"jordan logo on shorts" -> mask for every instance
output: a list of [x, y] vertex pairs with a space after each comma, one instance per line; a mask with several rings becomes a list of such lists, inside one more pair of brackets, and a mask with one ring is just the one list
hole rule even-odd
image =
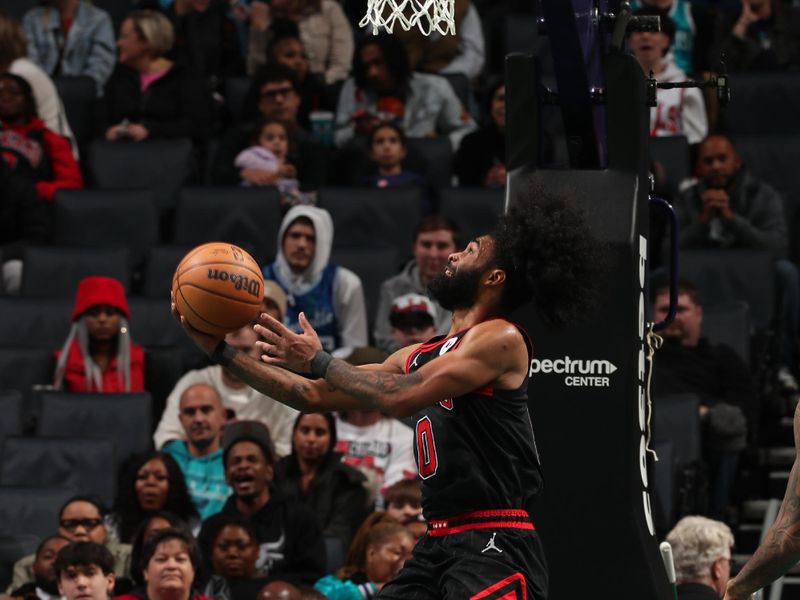
[[480, 553], [484, 553], [490, 550], [494, 550], [498, 552], [498, 553], [502, 553], [504, 551], [499, 548], [495, 545], [496, 532], [494, 532], [491, 537], [485, 548]]

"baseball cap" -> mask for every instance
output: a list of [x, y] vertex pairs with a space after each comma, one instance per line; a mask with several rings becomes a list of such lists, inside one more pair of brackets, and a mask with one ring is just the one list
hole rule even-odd
[[436, 310], [430, 299], [423, 295], [414, 293], [410, 293], [395, 298], [391, 305], [390, 314], [390, 322], [393, 327], [400, 328], [415, 326], [427, 326], [435, 324], [436, 314]]
[[264, 292], [263, 297], [270, 300], [275, 303], [279, 310], [282, 318], [286, 315], [287, 304], [288, 302], [286, 294], [279, 284], [273, 280], [264, 280]]
[[236, 444], [242, 441], [249, 441], [255, 443], [261, 448], [268, 463], [273, 465], [275, 458], [273, 444], [269, 430], [264, 424], [258, 421], [248, 420], [236, 421], [225, 426], [222, 437], [223, 457], [223, 466], [227, 461], [227, 455], [231, 448]]

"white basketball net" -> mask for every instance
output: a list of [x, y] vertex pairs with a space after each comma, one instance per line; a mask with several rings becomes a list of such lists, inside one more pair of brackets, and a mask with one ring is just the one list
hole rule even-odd
[[359, 24], [363, 28], [371, 26], [373, 35], [377, 35], [381, 27], [391, 34], [396, 23], [406, 31], [416, 26], [426, 36], [436, 31], [442, 35], [455, 34], [454, 8], [455, 0], [368, 0], [368, 11]]

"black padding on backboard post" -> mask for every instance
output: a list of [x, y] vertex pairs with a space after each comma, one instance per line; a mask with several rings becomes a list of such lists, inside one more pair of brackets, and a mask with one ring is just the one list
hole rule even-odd
[[[544, 491], [533, 512], [537, 530], [541, 533], [550, 570], [550, 600], [573, 600], [579, 598], [624, 598], [667, 600], [673, 597], [661, 561], [652, 518], [653, 484], [652, 460], [645, 450], [647, 435], [647, 410], [644, 401], [644, 312], [647, 271], [648, 199], [646, 107], [641, 69], [625, 55], [605, 59], [606, 81], [616, 89], [607, 91], [609, 169], [601, 170], [542, 170], [533, 162], [509, 172], [507, 205], [541, 201], [539, 190], [556, 193], [581, 210], [598, 239], [607, 245], [607, 269], [596, 275], [602, 279], [598, 300], [583, 321], [557, 330], [544, 325], [532, 304], [522, 308], [514, 318], [529, 330], [534, 348], [529, 391], [531, 414], [544, 472]], [[531, 116], [521, 100], [508, 96], [520, 92], [522, 99], [533, 91], [521, 92], [519, 86], [507, 88], [507, 131], [525, 128]]]

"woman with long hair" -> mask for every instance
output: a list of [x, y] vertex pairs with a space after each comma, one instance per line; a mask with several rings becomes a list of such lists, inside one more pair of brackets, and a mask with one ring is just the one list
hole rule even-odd
[[275, 479], [279, 492], [289, 497], [306, 503], [316, 515], [326, 538], [337, 537], [342, 540], [342, 548], [346, 548], [367, 512], [367, 494], [364, 486], [365, 478], [359, 471], [341, 462], [341, 455], [333, 450], [336, 444], [336, 424], [332, 413], [301, 413], [295, 421], [292, 436], [292, 454], [278, 461], [275, 468]]
[[413, 537], [409, 530], [395, 519], [384, 512], [375, 512], [366, 519], [356, 534], [350, 547], [345, 565], [333, 575], [326, 576], [315, 584], [315, 588], [324, 594], [331, 600], [364, 600], [374, 598], [384, 585], [395, 577], [411, 554], [414, 543]]
[[72, 315], [72, 324], [62, 349], [56, 353], [56, 364], [53, 384], [56, 389], [74, 392], [139, 392], [144, 390], [145, 354], [143, 348], [131, 341], [128, 303], [122, 283], [112, 277], [90, 276], [81, 280], [78, 285]]
[[116, 527], [118, 535], [121, 541], [128, 543], [133, 539], [138, 527], [150, 515], [159, 511], [167, 511], [177, 516], [191, 527], [196, 526], [199, 522], [199, 515], [186, 486], [182, 471], [172, 456], [161, 452], [153, 452], [130, 457], [121, 470], [114, 508], [112, 514], [112, 522]]

